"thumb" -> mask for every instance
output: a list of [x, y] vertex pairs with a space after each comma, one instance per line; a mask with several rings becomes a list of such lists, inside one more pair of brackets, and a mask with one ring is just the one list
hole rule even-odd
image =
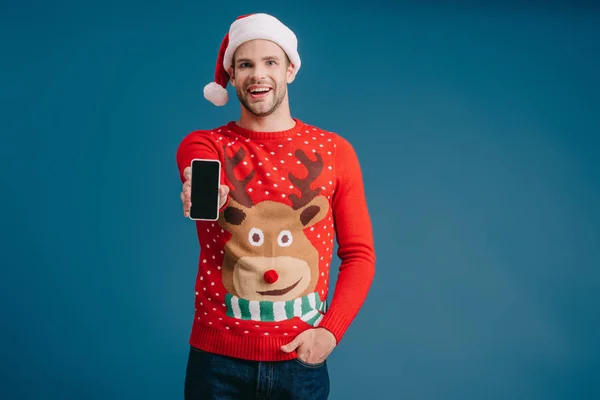
[[230, 190], [228, 186], [226, 185], [221, 185], [219, 189], [219, 209], [220, 209], [224, 206], [227, 201], [229, 192]]
[[228, 195], [230, 190], [228, 185], [221, 185], [219, 189], [219, 192], [220, 196], [224, 196]]
[[289, 353], [295, 350], [303, 343], [302, 339], [299, 335], [289, 343], [281, 347], [281, 350], [287, 353]]

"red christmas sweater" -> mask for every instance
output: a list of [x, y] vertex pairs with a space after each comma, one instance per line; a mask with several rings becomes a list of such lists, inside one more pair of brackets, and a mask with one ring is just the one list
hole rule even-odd
[[[322, 327], [331, 331], [339, 343], [365, 300], [375, 272], [375, 256], [371, 223], [365, 197], [361, 170], [355, 151], [348, 141], [340, 136], [306, 124], [295, 118], [296, 124], [291, 130], [276, 132], [260, 132], [245, 130], [233, 122], [212, 130], [200, 130], [189, 133], [179, 145], [176, 157], [182, 183], [184, 170], [194, 158], [219, 159], [222, 165], [222, 183], [229, 186], [230, 194], [216, 222], [195, 221], [201, 250], [195, 287], [195, 312], [189, 344], [202, 350], [238, 358], [263, 361], [285, 360], [297, 357], [296, 353], [285, 353], [279, 348], [307, 328]], [[336, 286], [329, 305], [327, 299], [335, 236], [341, 262]]]

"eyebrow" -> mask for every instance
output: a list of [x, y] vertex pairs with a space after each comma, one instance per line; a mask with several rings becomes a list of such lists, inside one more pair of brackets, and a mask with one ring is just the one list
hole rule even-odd
[[[272, 55], [274, 56], [268, 56], [262, 57], [261, 61], [274, 60], [279, 61], [279, 57]], [[236, 63], [245, 62], [252, 62], [252, 60], [247, 58], [238, 58], [240, 59], [236, 60]]]

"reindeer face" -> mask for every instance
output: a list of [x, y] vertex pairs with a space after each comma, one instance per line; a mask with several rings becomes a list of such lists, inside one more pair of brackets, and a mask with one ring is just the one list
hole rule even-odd
[[318, 222], [328, 213], [328, 203], [325, 197], [319, 196], [303, 207], [296, 210], [285, 204], [269, 201], [264, 201], [250, 208], [246, 208], [232, 199], [220, 218], [220, 226], [232, 233], [233, 237], [226, 246], [226, 256], [223, 268], [223, 281], [228, 292], [239, 297], [250, 300], [284, 301], [294, 299], [313, 292], [318, 279], [318, 253], [304, 234], [304, 229]]
[[223, 285], [230, 294], [248, 300], [271, 301], [289, 301], [314, 292], [318, 281], [319, 271], [319, 256], [317, 251], [305, 235], [304, 230], [322, 220], [328, 214], [329, 202], [325, 197], [318, 195], [321, 189], [311, 190], [310, 185], [320, 174], [323, 166], [321, 156], [315, 153], [316, 161], [310, 160], [303, 151], [297, 150], [296, 156], [309, 172], [303, 180], [289, 173], [289, 179], [300, 192], [300, 196], [293, 194], [287, 196], [293, 205], [267, 200], [254, 204], [245, 187], [255, 174], [253, 170], [243, 181], [235, 178], [234, 167], [244, 159], [244, 149], [240, 148], [233, 157], [225, 157], [225, 170], [230, 181], [235, 187], [230, 193], [229, 204], [219, 217], [219, 225], [233, 235], [225, 247], [225, 255], [222, 270]]

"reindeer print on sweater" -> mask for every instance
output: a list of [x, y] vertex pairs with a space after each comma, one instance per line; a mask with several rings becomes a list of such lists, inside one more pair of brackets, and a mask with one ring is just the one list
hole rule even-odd
[[[362, 304], [373, 278], [375, 261], [372, 232], [357, 155], [349, 142], [338, 135], [306, 124], [297, 119], [293, 129], [277, 132], [260, 132], [247, 130], [232, 122], [210, 130], [194, 130], [182, 140], [176, 155], [182, 183], [185, 179], [183, 172], [194, 158], [218, 159], [221, 163], [221, 183], [227, 185], [230, 190], [226, 204], [220, 209], [218, 221], [195, 221], [200, 249], [195, 287], [194, 316], [189, 344], [205, 351], [253, 360], [281, 360], [293, 358], [293, 354], [283, 353], [280, 347], [304, 330], [317, 327], [329, 330], [339, 342]], [[328, 299], [335, 238], [338, 245], [337, 254], [341, 259], [333, 296]]]
[[264, 200], [255, 204], [245, 186], [258, 176], [254, 168], [242, 180], [236, 177], [236, 166], [248, 159], [243, 147], [239, 148], [233, 156], [228, 155], [226, 145], [224, 167], [228, 181], [233, 186], [228, 204], [220, 214], [219, 225], [233, 235], [225, 246], [225, 253], [222, 271], [222, 281], [227, 293], [228, 315], [236, 318], [266, 321], [280, 321], [300, 316], [305, 322], [317, 325], [325, 308], [325, 304], [316, 292], [316, 287], [319, 277], [319, 253], [303, 232], [322, 220], [329, 212], [329, 200], [321, 194], [322, 187], [310, 188], [321, 174], [323, 169], [323, 159], [320, 153], [314, 152], [311, 159], [303, 149], [297, 149], [294, 153], [295, 157], [306, 169], [305, 177], [300, 178], [290, 171], [287, 176], [290, 187], [298, 188], [299, 194], [292, 193], [288, 197], [290, 204], [272, 200]]

